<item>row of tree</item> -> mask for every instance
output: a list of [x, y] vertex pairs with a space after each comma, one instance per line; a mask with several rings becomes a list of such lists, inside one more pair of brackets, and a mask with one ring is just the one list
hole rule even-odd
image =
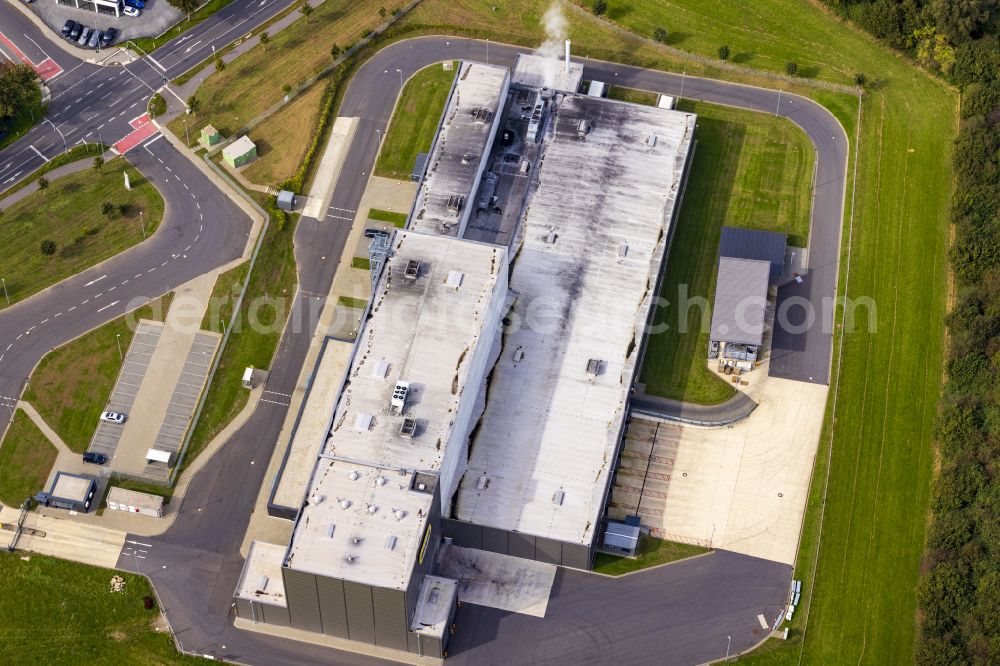
[[950, 338], [947, 361], [947, 378], [935, 430], [941, 468], [932, 488], [932, 519], [928, 533], [923, 576], [919, 592], [921, 633], [917, 649], [916, 662], [927, 665], [1000, 664], [1000, 386], [995, 379], [1000, 369], [1000, 45], [997, 35], [1000, 24], [999, 0], [826, 0], [831, 6], [895, 48], [903, 50], [957, 86], [962, 94], [961, 124], [954, 151], [954, 189], [951, 213], [955, 233], [949, 256], [957, 284], [957, 299], [947, 321]]

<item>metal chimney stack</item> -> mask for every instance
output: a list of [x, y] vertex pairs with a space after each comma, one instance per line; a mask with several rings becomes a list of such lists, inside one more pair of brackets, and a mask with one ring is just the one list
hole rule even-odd
[[565, 73], [568, 77], [570, 70], [570, 54], [571, 40], [567, 39], [565, 42], [565, 62], [564, 69]]

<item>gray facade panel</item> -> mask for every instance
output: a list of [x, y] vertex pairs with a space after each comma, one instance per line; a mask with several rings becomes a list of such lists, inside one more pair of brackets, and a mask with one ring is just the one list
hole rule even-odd
[[290, 622], [289, 608], [270, 604], [259, 603], [257, 607], [260, 611], [257, 619], [261, 619], [265, 623], [277, 626], [289, 626]]
[[245, 599], [237, 598], [235, 599], [237, 616], [243, 619], [253, 620], [255, 619], [251, 607], [251, 602]]
[[468, 522], [452, 519], [444, 518], [442, 522], [443, 536], [452, 538], [454, 545], [467, 548], [482, 549], [483, 545], [482, 527]]
[[562, 563], [562, 543], [554, 540], [539, 537], [535, 539], [535, 559], [541, 562], [558, 565]]
[[483, 539], [483, 550], [504, 554], [508, 554], [509, 550], [508, 539], [508, 531], [487, 527], [482, 527]]
[[562, 543], [562, 565], [568, 567], [586, 570], [592, 569], [591, 554], [591, 550], [588, 546], [581, 544], [574, 544]]
[[418, 653], [420, 648], [419, 641], [419, 636], [411, 631], [407, 631], [407, 650], [412, 653]]
[[348, 581], [344, 581], [344, 595], [346, 606], [349, 635], [349, 639], [370, 643], [375, 643], [375, 637], [374, 614], [372, 598], [372, 587]]
[[324, 577], [317, 577], [317, 588], [323, 628], [323, 633], [345, 639], [349, 637], [347, 616], [344, 595], [343, 582], [339, 579]]
[[290, 613], [290, 625], [295, 628], [322, 633], [322, 627], [315, 575], [283, 567], [282, 571], [288, 608]]
[[536, 537], [518, 532], [509, 532], [508, 539], [509, 555], [533, 560], [536, 559]]
[[434, 637], [419, 635], [420, 645], [420, 655], [440, 658], [444, 658], [442, 644], [440, 640]]
[[406, 600], [404, 592], [385, 588], [372, 587], [371, 591], [374, 613], [375, 641], [377, 645], [402, 650], [407, 650], [407, 642], [408, 620], [406, 612]]

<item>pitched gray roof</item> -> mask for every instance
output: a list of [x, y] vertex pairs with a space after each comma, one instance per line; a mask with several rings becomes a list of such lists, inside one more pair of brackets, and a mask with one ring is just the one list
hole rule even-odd
[[711, 339], [729, 343], [759, 345], [762, 341], [770, 265], [769, 261], [739, 259], [721, 257], [712, 312]]
[[722, 228], [720, 237], [719, 256], [742, 259], [763, 260], [771, 262], [771, 280], [777, 279], [782, 273], [787, 242], [787, 235], [782, 233], [763, 231], [726, 226]]

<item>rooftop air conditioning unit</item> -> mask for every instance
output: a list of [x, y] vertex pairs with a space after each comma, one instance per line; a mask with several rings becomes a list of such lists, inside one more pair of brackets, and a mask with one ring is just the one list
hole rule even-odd
[[402, 413], [410, 386], [409, 382], [400, 381], [395, 384], [391, 399], [391, 408], [395, 414]]
[[579, 122], [577, 129], [577, 135], [580, 140], [585, 139], [586, 135], [590, 132], [591, 128], [591, 124], [589, 120], [584, 119]]
[[404, 272], [404, 278], [411, 280], [416, 280], [419, 275], [421, 266], [421, 262], [412, 259], [408, 260]]
[[404, 418], [400, 428], [400, 435], [403, 437], [410, 438], [414, 437], [416, 428], [416, 420], [413, 418]]
[[588, 376], [592, 379], [596, 377], [599, 373], [601, 365], [601, 361], [597, 359], [589, 359], [587, 365], [586, 371]]

